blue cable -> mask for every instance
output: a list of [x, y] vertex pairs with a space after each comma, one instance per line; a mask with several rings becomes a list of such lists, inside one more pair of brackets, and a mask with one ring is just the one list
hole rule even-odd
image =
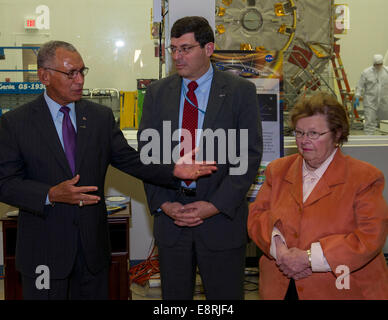
[[203, 110], [202, 110], [198, 107], [188, 98], [186, 94], [186, 90], [183, 91], [185, 92], [183, 92], [185, 100], [186, 100], [195, 108], [199, 111], [204, 114], [207, 112]]

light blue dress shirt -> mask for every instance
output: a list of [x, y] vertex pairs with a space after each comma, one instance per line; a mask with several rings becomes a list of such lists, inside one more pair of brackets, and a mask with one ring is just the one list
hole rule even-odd
[[[55, 126], [59, 138], [62, 145], [62, 148], [64, 148], [62, 132], [62, 125], [63, 117], [64, 117], [63, 113], [59, 111], [62, 106], [53, 100], [48, 96], [46, 91], [44, 91], [44, 97], [47, 104]], [[69, 111], [70, 118], [74, 127], [77, 133], [76, 120], [75, 108], [75, 104], [73, 101], [72, 103], [65, 105], [70, 108], [70, 113]], [[48, 198], [48, 194], [46, 197], [46, 205], [50, 205], [51, 203]]]
[[[214, 71], [211, 63], [208, 71], [202, 76], [196, 80], [198, 86], [195, 92], [198, 104], [198, 130], [202, 130], [210, 92]], [[184, 107], [185, 97], [188, 91], [188, 84], [192, 81], [183, 77], [182, 83], [181, 98], [180, 102], [179, 117], [179, 128], [181, 129], [182, 125], [183, 113]], [[200, 146], [199, 145], [200, 139], [201, 134], [198, 134], [196, 138], [196, 147]], [[196, 183], [192, 182], [188, 188], [196, 188]], [[181, 182], [183, 187], [187, 187], [185, 183]], [[201, 131], [197, 132], [200, 133]], [[180, 131], [179, 134], [180, 137]]]
[[[62, 125], [63, 117], [64, 117], [63, 113], [59, 111], [62, 106], [53, 100], [48, 96], [46, 91], [44, 91], [44, 97], [49, 108], [54, 124], [63, 148], [64, 148], [63, 142], [62, 131]], [[69, 115], [76, 132], [77, 132], [76, 119], [75, 107], [75, 103], [73, 101], [72, 103], [65, 105], [70, 108], [70, 110]]]

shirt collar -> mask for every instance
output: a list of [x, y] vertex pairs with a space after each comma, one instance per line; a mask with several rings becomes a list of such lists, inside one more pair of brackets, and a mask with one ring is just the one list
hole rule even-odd
[[319, 178], [320, 179], [323, 175], [332, 161], [336, 152], [338, 149], [339, 148], [335, 148], [331, 155], [321, 164], [321, 166], [316, 169], [312, 171], [307, 168], [305, 160], [303, 158], [303, 178], [304, 178], [310, 175], [310, 176], [314, 176]]
[[[213, 77], [213, 74], [214, 72], [212, 64], [210, 62], [210, 66], [207, 72], [199, 78], [200, 79], [195, 80], [198, 85], [198, 89], [200, 89], [202, 84], [203, 84]], [[193, 80], [186, 79], [188, 78], [183, 78], [183, 82], [186, 88], [187, 88], [188, 84]]]
[[[49, 108], [51, 114], [54, 120], [58, 115], [59, 113], [59, 110], [62, 106], [52, 99], [47, 95], [47, 91], [45, 89], [44, 93], [44, 97]], [[66, 105], [66, 106], [70, 108], [70, 114], [75, 114], [75, 103], [73, 102]]]

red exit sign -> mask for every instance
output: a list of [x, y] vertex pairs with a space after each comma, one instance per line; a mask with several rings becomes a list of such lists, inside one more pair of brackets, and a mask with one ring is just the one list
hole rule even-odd
[[25, 20], [25, 28], [28, 29], [34, 29], [38, 28], [36, 26], [36, 20], [34, 19], [29, 18]]

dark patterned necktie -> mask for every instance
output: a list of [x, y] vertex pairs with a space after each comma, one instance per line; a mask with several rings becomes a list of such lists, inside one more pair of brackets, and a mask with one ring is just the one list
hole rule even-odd
[[[195, 130], [198, 128], [198, 104], [196, 96], [194, 92], [198, 85], [194, 80], [188, 84], [188, 90], [184, 104], [184, 108], [182, 122], [182, 129], [185, 129], [189, 131], [191, 135], [191, 139], [187, 139], [188, 137], [184, 140], [183, 135], [181, 137], [181, 145], [180, 156], [182, 156], [186, 153], [194, 149], [196, 144]], [[191, 184], [192, 180], [184, 180], [187, 186]], [[193, 155], [193, 160], [195, 160], [195, 155]], [[196, 107], [192, 106], [193, 103]], [[189, 103], [188, 98], [190, 101]]]
[[62, 132], [64, 148], [67, 159], [73, 175], [75, 174], [75, 163], [76, 141], [76, 133], [72, 123], [69, 115], [70, 109], [70, 108], [66, 106], [62, 106], [59, 111], [63, 113], [64, 117], [63, 116], [62, 127]]

